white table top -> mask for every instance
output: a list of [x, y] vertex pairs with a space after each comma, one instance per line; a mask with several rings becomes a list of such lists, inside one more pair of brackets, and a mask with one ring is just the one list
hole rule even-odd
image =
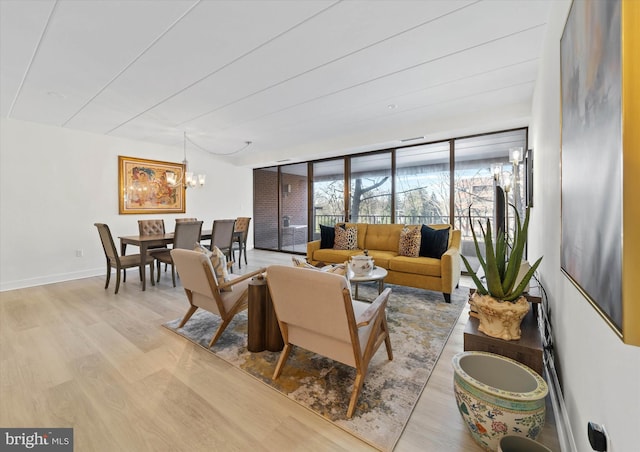
[[362, 276], [355, 276], [351, 269], [348, 270], [348, 279], [353, 282], [361, 282], [378, 281], [384, 279], [388, 273], [386, 269], [379, 267], [374, 267], [370, 274]]

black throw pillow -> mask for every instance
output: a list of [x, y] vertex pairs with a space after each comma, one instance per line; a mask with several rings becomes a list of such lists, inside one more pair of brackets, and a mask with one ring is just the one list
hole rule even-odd
[[421, 242], [419, 256], [435, 258], [440, 259], [442, 255], [447, 251], [449, 238], [449, 228], [443, 229], [434, 229], [426, 225], [422, 225], [421, 230]]
[[320, 225], [321, 241], [320, 248], [323, 249], [329, 248], [333, 248], [335, 239], [335, 231], [334, 226], [328, 226]]

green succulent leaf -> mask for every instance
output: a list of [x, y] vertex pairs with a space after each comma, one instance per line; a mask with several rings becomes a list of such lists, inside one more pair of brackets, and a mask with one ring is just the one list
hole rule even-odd
[[487, 295], [488, 293], [481, 281], [473, 270], [470, 264], [466, 258], [465, 256], [461, 255], [461, 257], [466, 267], [467, 271], [471, 276], [476, 286], [477, 290], [477, 292], [481, 295]]

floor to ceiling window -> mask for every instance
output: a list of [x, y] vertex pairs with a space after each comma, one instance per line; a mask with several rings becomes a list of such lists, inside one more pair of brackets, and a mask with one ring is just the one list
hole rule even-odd
[[[472, 221], [501, 220], [511, 232], [515, 224], [514, 207], [522, 217], [524, 210], [525, 188], [523, 157], [527, 148], [527, 128], [512, 130], [447, 140], [322, 160], [254, 170], [255, 247], [259, 248], [306, 253], [306, 241], [320, 238], [320, 225], [333, 225], [340, 222], [423, 224], [452, 223], [455, 228], [462, 231], [462, 253], [473, 259], [475, 252], [468, 216], [470, 207]], [[496, 196], [502, 196], [496, 186], [502, 188], [507, 208], [503, 217], [496, 216]]]
[[[524, 165], [512, 162], [513, 154], [523, 155], [523, 150], [526, 149], [527, 135], [526, 128], [518, 130], [489, 134], [454, 140], [455, 158], [454, 192], [455, 228], [462, 230], [462, 254], [474, 261], [475, 251], [468, 217], [469, 211], [475, 228], [479, 219], [485, 226], [487, 218], [491, 220], [494, 232], [499, 222], [504, 222], [508, 231], [513, 231], [515, 223], [513, 209], [517, 209], [519, 214], [524, 212], [523, 201], [524, 187], [522, 175]], [[504, 192], [506, 205], [505, 214], [506, 218], [496, 217], [495, 205], [497, 196], [502, 196], [502, 191], [496, 191], [496, 186], [500, 186]]]
[[314, 226], [313, 231], [313, 238], [316, 239], [320, 237], [320, 225], [333, 225], [338, 222], [345, 220], [346, 211], [345, 206], [345, 197], [344, 193], [345, 185], [345, 163], [343, 158], [316, 162], [312, 163], [312, 192], [313, 200], [312, 221]]
[[285, 251], [302, 252], [306, 252], [306, 244], [308, 240], [307, 222], [308, 216], [308, 182], [307, 169], [308, 165], [304, 163], [282, 166], [280, 175], [281, 187], [281, 201], [280, 208], [281, 214], [280, 245], [279, 249]]
[[391, 213], [392, 205], [391, 197], [392, 185], [392, 152], [383, 152], [351, 157], [349, 161], [349, 190], [349, 209], [348, 213], [349, 221], [355, 223], [392, 223]]
[[396, 195], [396, 223], [413, 224], [430, 224], [449, 223], [450, 219], [450, 143], [446, 141], [432, 144], [409, 147], [396, 150], [396, 175], [395, 179]]

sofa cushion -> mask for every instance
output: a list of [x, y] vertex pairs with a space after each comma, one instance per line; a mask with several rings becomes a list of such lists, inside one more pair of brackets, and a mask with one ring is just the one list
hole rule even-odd
[[418, 257], [421, 245], [421, 230], [416, 227], [410, 226], [405, 226], [402, 230], [400, 234], [398, 254], [402, 256], [413, 257]]
[[321, 241], [320, 248], [333, 248], [334, 244], [335, 236], [335, 231], [334, 226], [330, 226], [320, 225]]
[[441, 260], [439, 259], [423, 257], [419, 257], [415, 258], [402, 256], [397, 256], [389, 261], [389, 270], [405, 273], [439, 277], [441, 276]]
[[338, 225], [334, 227], [335, 232], [334, 249], [343, 250], [352, 250], [357, 249], [357, 227], [346, 227], [346, 229]]
[[366, 231], [366, 236], [364, 245], [364, 249], [373, 250], [393, 251], [397, 253], [400, 238], [400, 234], [404, 226], [401, 224], [369, 224]]
[[314, 251], [313, 257], [313, 261], [317, 261], [325, 263], [343, 263], [348, 260], [352, 255], [362, 254], [362, 250], [357, 249], [355, 250], [338, 250], [331, 248], [333, 249], [319, 249]]
[[449, 228], [437, 229], [432, 228], [426, 225], [422, 225], [421, 230], [421, 242], [419, 256], [440, 259], [442, 255], [447, 251], [449, 243]]
[[384, 268], [385, 269], [389, 269], [389, 261], [397, 256], [397, 252], [389, 251], [373, 250], [369, 250], [369, 256], [372, 257], [375, 266]]

